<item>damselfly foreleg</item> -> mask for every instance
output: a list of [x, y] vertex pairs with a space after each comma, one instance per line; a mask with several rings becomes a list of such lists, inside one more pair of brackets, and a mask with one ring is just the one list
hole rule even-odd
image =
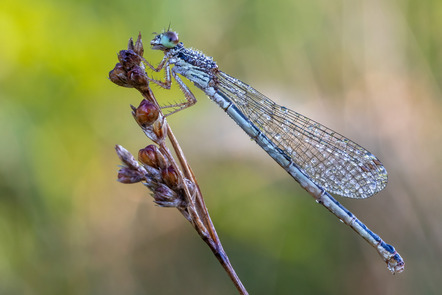
[[164, 68], [165, 70], [165, 80], [163, 81], [154, 79], [147, 76], [148, 80], [158, 85], [163, 88], [167, 89], [171, 88], [172, 81], [172, 77], [176, 81], [186, 100], [185, 102], [163, 106], [160, 107], [163, 109], [168, 109], [173, 108], [171, 109], [175, 109], [164, 116], [168, 116], [193, 105], [197, 102], [197, 101], [194, 95], [188, 87], [182, 80], [174, 70], [174, 68], [171, 68], [166, 55], [160, 64], [157, 68], [154, 67], [148, 62], [143, 58], [143, 62], [150, 67], [153, 71], [158, 72]]

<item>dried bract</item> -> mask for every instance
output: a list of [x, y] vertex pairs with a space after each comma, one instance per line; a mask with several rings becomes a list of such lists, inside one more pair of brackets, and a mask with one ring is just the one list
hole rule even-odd
[[184, 199], [179, 197], [179, 196], [176, 192], [165, 185], [160, 185], [154, 190], [153, 194], [154, 202], [160, 206], [163, 207], [177, 207], [181, 208], [185, 207], [185, 203]]
[[144, 52], [144, 48], [142, 42], [141, 33], [139, 33], [137, 40], [135, 44], [135, 46], [134, 50], [139, 56], [143, 56]]
[[[167, 123], [164, 117], [160, 114], [159, 118], [151, 125], [149, 126], [144, 126], [140, 125], [142, 128], [146, 136], [154, 142], [158, 144], [164, 142], [167, 135]], [[135, 112], [133, 112], [134, 117], [135, 116]]]
[[116, 145], [115, 148], [118, 156], [125, 166], [126, 166], [134, 170], [139, 170], [144, 173], [146, 173], [144, 168], [139, 165], [139, 164], [132, 155], [132, 154], [123, 147], [119, 145]]
[[165, 139], [164, 138], [166, 137], [167, 133], [167, 124], [163, 119], [162, 123], [161, 121], [156, 121], [153, 125], [153, 131], [155, 135], [159, 138]]
[[117, 180], [122, 183], [128, 184], [135, 183], [142, 181], [145, 177], [143, 174], [136, 170], [134, 170], [128, 167], [122, 167], [118, 172], [118, 176]]

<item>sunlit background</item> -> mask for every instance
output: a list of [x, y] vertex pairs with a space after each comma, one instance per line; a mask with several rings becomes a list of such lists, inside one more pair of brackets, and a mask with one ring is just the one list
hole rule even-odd
[[[156, 65], [163, 55], [150, 50], [148, 44], [153, 34], [171, 25], [185, 45], [199, 49], [216, 60], [222, 70], [250, 84], [277, 102], [316, 120], [356, 141], [379, 157], [389, 172], [389, 184], [385, 190], [367, 200], [338, 199], [385, 240], [395, 246], [406, 262], [403, 274], [391, 275], [375, 250], [315, 201], [200, 91], [192, 87], [199, 104], [172, 117], [169, 121], [196, 175], [219, 235], [236, 271], [251, 294], [440, 294], [442, 287], [442, 95], [442, 2], [436, 0], [358, 1], [353, 0], [273, 1], [240, 0], [196, 1], [68, 1], [4, 1], [0, 2], [0, 294], [236, 294], [236, 290], [214, 256], [178, 211], [154, 206], [148, 192], [141, 184], [123, 185], [116, 181], [119, 162], [114, 151], [115, 144], [121, 144], [134, 153], [150, 143], [132, 119], [129, 104], [137, 105], [141, 98], [135, 90], [115, 86], [106, 77], [117, 61], [117, 51], [126, 48], [128, 39], [141, 31], [146, 47], [145, 57]], [[165, 104], [181, 101], [183, 97], [175, 87], [171, 92], [154, 87], [155, 94]]]

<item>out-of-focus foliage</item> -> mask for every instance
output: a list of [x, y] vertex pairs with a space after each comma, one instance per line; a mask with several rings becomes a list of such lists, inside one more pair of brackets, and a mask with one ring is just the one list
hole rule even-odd
[[[197, 176], [215, 225], [236, 270], [251, 294], [438, 294], [442, 288], [440, 258], [442, 254], [441, 212], [442, 142], [441, 106], [442, 66], [442, 1], [382, 1], [232, 1], [18, 1], [5, 0], [0, 3], [0, 294], [235, 294], [235, 289], [208, 249], [177, 211], [154, 207], [146, 189], [139, 185], [123, 185], [115, 181], [118, 161], [113, 148], [118, 143], [135, 152], [149, 143], [131, 118], [129, 104], [137, 104], [141, 99], [134, 90], [118, 87], [108, 81], [107, 75], [117, 61], [115, 53], [125, 48], [128, 39], [142, 32], [148, 61], [159, 62], [162, 53], [150, 51], [148, 44], [153, 32], [161, 30], [171, 24], [185, 44], [213, 56], [222, 70], [252, 85], [276, 101], [323, 123], [366, 147], [381, 159], [389, 171], [389, 184], [383, 192], [367, 200], [340, 200], [371, 228], [399, 250], [406, 263], [404, 274], [392, 276], [374, 250], [333, 216], [319, 206], [226, 116], [197, 89], [193, 88], [199, 101], [197, 105], [170, 118], [170, 122]], [[167, 92], [154, 86], [153, 90], [164, 104], [180, 101], [182, 96], [176, 87]]]

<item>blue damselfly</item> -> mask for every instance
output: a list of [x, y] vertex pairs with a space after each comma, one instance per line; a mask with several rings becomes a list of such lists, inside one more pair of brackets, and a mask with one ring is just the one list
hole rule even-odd
[[328, 128], [298, 113], [277, 104], [250, 86], [222, 72], [211, 58], [198, 51], [187, 48], [179, 41], [177, 33], [169, 31], [156, 35], [151, 42], [152, 49], [164, 51], [165, 56], [156, 68], [146, 61], [144, 62], [155, 72], [165, 69], [165, 82], [148, 78], [162, 87], [169, 89], [174, 78], [185, 95], [186, 102], [170, 106], [175, 108], [173, 113], [196, 103], [196, 98], [177, 74], [188, 79], [214, 101], [259, 145], [307, 191], [321, 204], [346, 224], [352, 228], [375, 248], [387, 264], [392, 273], [401, 272], [404, 268], [404, 262], [393, 246], [386, 243], [330, 195], [330, 193], [352, 198], [367, 198], [383, 189], [387, 183], [387, 171], [376, 157], [361, 146]]

